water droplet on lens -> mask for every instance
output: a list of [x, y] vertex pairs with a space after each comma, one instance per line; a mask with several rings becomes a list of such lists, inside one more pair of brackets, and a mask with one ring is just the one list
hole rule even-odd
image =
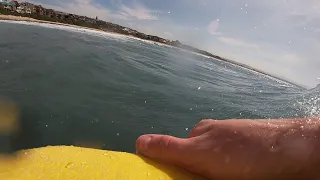
[[281, 149], [272, 145], [269, 150], [270, 152], [275, 153], [273, 152], [277, 152]]
[[202, 87], [198, 87], [198, 90], [202, 89], [200, 88]]
[[250, 172], [251, 170], [252, 169], [248, 166], [246, 166], [243, 171], [244, 174], [246, 174]]
[[145, 105], [147, 102], [148, 101], [145, 101]]
[[190, 128], [185, 128], [186, 131], [190, 130], [188, 129]]
[[220, 147], [218, 147], [214, 149], [214, 152], [220, 152], [221, 148], [220, 150]]
[[192, 109], [194, 108], [190, 108], [190, 111], [194, 110]]
[[71, 162], [67, 163], [68, 164], [64, 167], [66, 168], [70, 168], [73, 167], [74, 163], [72, 162]]
[[48, 127], [48, 125], [46, 125], [44, 126]]
[[121, 133], [117, 133], [117, 136], [121, 135], [119, 134]]
[[226, 156], [225, 161], [226, 164], [229, 164], [231, 160], [232, 159], [228, 156]]

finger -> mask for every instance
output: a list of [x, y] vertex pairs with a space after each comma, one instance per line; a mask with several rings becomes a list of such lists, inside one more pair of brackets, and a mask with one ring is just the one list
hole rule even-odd
[[190, 159], [190, 148], [192, 148], [191, 143], [191, 141], [187, 139], [182, 139], [166, 135], [143, 135], [137, 139], [136, 147], [138, 152], [143, 155], [149, 157], [153, 159], [156, 159], [170, 163], [180, 165], [184, 164], [186, 159]]
[[216, 122], [216, 120], [203, 120], [199, 122], [192, 130], [188, 137], [189, 138], [191, 138], [199, 136], [207, 132], [211, 129], [212, 124]]

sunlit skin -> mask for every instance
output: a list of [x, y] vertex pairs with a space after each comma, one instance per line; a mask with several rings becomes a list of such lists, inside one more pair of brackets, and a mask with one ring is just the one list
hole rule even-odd
[[190, 134], [188, 138], [180, 138], [164, 135], [147, 134], [142, 136], [137, 139], [136, 147], [139, 154], [161, 161], [179, 166], [191, 172], [200, 174], [210, 179], [270, 179], [320, 179], [320, 146], [320, 118], [314, 116], [313, 118], [299, 119], [257, 120], [226, 120], [222, 121], [210, 120], [204, 120], [197, 124]]

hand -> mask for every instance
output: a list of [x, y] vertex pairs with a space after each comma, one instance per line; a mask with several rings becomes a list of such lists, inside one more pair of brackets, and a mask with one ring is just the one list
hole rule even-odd
[[312, 178], [318, 174], [315, 166], [319, 161], [318, 145], [320, 135], [318, 132], [319, 118], [312, 119], [278, 120], [226, 120], [222, 121], [210, 120], [204, 120], [197, 124], [190, 134], [188, 138], [184, 139], [165, 135], [144, 135], [138, 138], [136, 146], [138, 152], [143, 155], [156, 160], [162, 161], [182, 167], [191, 172], [200, 174], [210, 179], [269, 179], [300, 178], [305, 179]]

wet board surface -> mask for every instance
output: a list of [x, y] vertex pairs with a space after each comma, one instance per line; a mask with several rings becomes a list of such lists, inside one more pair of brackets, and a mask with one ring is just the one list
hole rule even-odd
[[195, 175], [174, 166], [167, 165], [153, 161], [149, 159], [141, 157], [137, 155], [121, 152], [108, 151], [95, 149], [75, 147], [71, 146], [50, 146], [46, 147], [21, 151], [20, 151], [13, 157], [0, 156], [0, 179], [7, 180], [44, 180], [42, 179], [51, 180], [83, 180], [87, 179], [102, 180], [169, 180], [203, 180], [204, 178]]

